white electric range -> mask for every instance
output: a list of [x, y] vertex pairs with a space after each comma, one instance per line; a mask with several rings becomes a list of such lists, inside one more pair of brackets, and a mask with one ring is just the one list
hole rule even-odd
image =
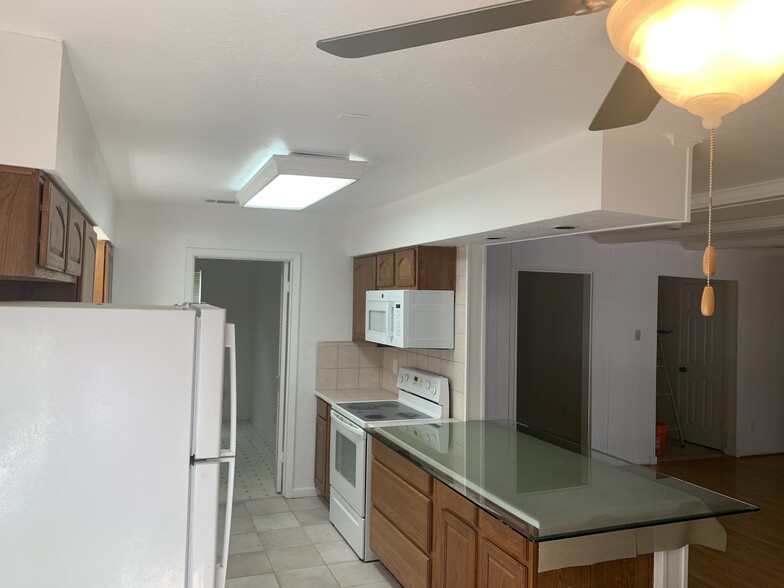
[[[411, 423], [422, 424], [428, 421], [438, 421], [449, 417], [449, 387], [447, 378], [434, 374], [410, 368], [401, 368], [398, 375], [399, 400], [364, 401], [360, 402], [339, 402], [332, 405], [331, 420], [330, 471], [330, 520], [361, 559], [368, 561], [378, 559], [370, 548], [370, 535], [369, 522], [372, 450], [370, 437], [367, 433], [367, 429], [380, 426], [401, 425]], [[432, 437], [438, 441], [438, 435]]]

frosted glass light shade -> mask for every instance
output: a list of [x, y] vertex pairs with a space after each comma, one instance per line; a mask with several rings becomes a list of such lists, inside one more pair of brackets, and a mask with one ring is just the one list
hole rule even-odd
[[706, 128], [718, 128], [723, 116], [759, 96], [774, 84], [784, 72], [784, 35], [781, 31], [784, 14], [784, 0], [618, 0], [610, 10], [607, 20], [608, 35], [616, 51], [625, 59], [638, 67], [664, 99], [701, 117]]
[[274, 155], [237, 194], [238, 201], [244, 207], [301, 210], [353, 183], [360, 178], [366, 167], [367, 162], [334, 157], [294, 154], [296, 155]]

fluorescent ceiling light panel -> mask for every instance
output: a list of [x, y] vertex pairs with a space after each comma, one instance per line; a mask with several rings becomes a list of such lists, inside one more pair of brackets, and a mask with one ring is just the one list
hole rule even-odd
[[346, 158], [309, 155], [274, 155], [260, 170], [236, 195], [240, 204], [245, 207], [301, 210], [351, 184], [361, 176], [368, 163], [364, 161], [352, 161]]

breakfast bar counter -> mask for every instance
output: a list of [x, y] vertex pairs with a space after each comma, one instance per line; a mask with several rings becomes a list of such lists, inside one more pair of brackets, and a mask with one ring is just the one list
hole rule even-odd
[[[533, 586], [568, 585], [666, 586], [685, 585], [688, 544], [696, 543], [724, 551], [727, 536], [715, 517], [759, 510], [753, 506], [614, 457], [531, 432], [511, 421], [454, 421], [435, 424], [403, 425], [371, 429], [374, 443], [371, 547], [404, 585], [442, 586], [465, 585]], [[419, 519], [431, 512], [430, 530], [409, 531], [411, 516]], [[376, 475], [385, 480], [377, 493]], [[415, 551], [405, 542], [414, 536]], [[419, 555], [421, 566], [410, 570]], [[519, 558], [508, 552], [520, 547]], [[395, 495], [406, 499], [396, 503]], [[406, 512], [412, 504], [415, 512]]]

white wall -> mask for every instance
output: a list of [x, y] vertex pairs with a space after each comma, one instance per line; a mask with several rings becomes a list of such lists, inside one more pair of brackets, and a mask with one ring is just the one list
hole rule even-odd
[[109, 238], [113, 239], [115, 233], [117, 205], [109, 175], [90, 119], [82, 98], [66, 50], [62, 56], [59, 113], [57, 131], [57, 150], [56, 163], [52, 170]]
[[[655, 392], [655, 348], [657, 321], [658, 275], [699, 278], [701, 274], [701, 252], [685, 251], [678, 245], [658, 243], [601, 245], [586, 237], [559, 238], [488, 247], [488, 340], [488, 352], [494, 354], [486, 361], [504, 378], [509, 379], [513, 364], [508, 354], [514, 333], [504, 326], [514, 321], [512, 276], [519, 269], [589, 272], [593, 274], [591, 443], [594, 448], [644, 464], [654, 455]], [[738, 281], [737, 451], [739, 455], [783, 451], [784, 447], [784, 429], [780, 425], [784, 411], [784, 364], [781, 360], [781, 351], [784, 347], [784, 308], [780, 303], [780, 293], [784, 287], [784, 257], [737, 251], [719, 251], [717, 279]], [[633, 340], [636, 328], [642, 331], [641, 341]], [[488, 379], [487, 389], [498, 389]], [[494, 405], [499, 412], [505, 409]]]
[[[521, 239], [553, 234], [553, 224], [577, 224], [584, 231], [688, 219], [689, 180], [691, 169], [691, 148], [671, 145], [664, 136], [627, 127], [608, 133], [583, 133], [515, 157], [469, 175], [352, 217], [349, 252], [355, 255], [417, 244], [441, 241], [466, 242], [466, 237], [483, 233], [504, 231], [506, 236]], [[554, 218], [566, 222], [551, 222]]]
[[87, 213], [109, 236], [113, 236], [116, 219], [116, 204], [111, 183], [89, 116], [85, 107], [66, 52], [61, 42], [14, 33], [0, 32], [0, 76], [4, 82], [0, 94], [0, 163], [45, 170], [57, 178], [62, 187], [81, 204]]
[[57, 140], [57, 124], [59, 113], [60, 78], [62, 55], [62, 45], [54, 41], [8, 32], [0, 32], [0, 77], [3, 81], [0, 93], [0, 163], [34, 168], [51, 169], [55, 167]]
[[297, 353], [298, 359], [296, 381], [289, 382], [296, 394], [293, 404], [295, 412], [293, 493], [302, 495], [313, 491], [314, 429], [315, 402], [316, 342], [324, 340], [349, 340], [351, 336], [351, 262], [346, 253], [345, 239], [346, 225], [344, 220], [298, 213], [255, 210], [224, 206], [196, 205], [192, 206], [122, 201], [119, 208], [115, 261], [114, 302], [120, 303], [169, 304], [181, 302], [189, 296], [184, 290], [187, 247], [285, 252], [299, 252], [302, 256], [300, 281], [301, 287], [300, 308], [292, 310], [299, 315], [300, 328]]

